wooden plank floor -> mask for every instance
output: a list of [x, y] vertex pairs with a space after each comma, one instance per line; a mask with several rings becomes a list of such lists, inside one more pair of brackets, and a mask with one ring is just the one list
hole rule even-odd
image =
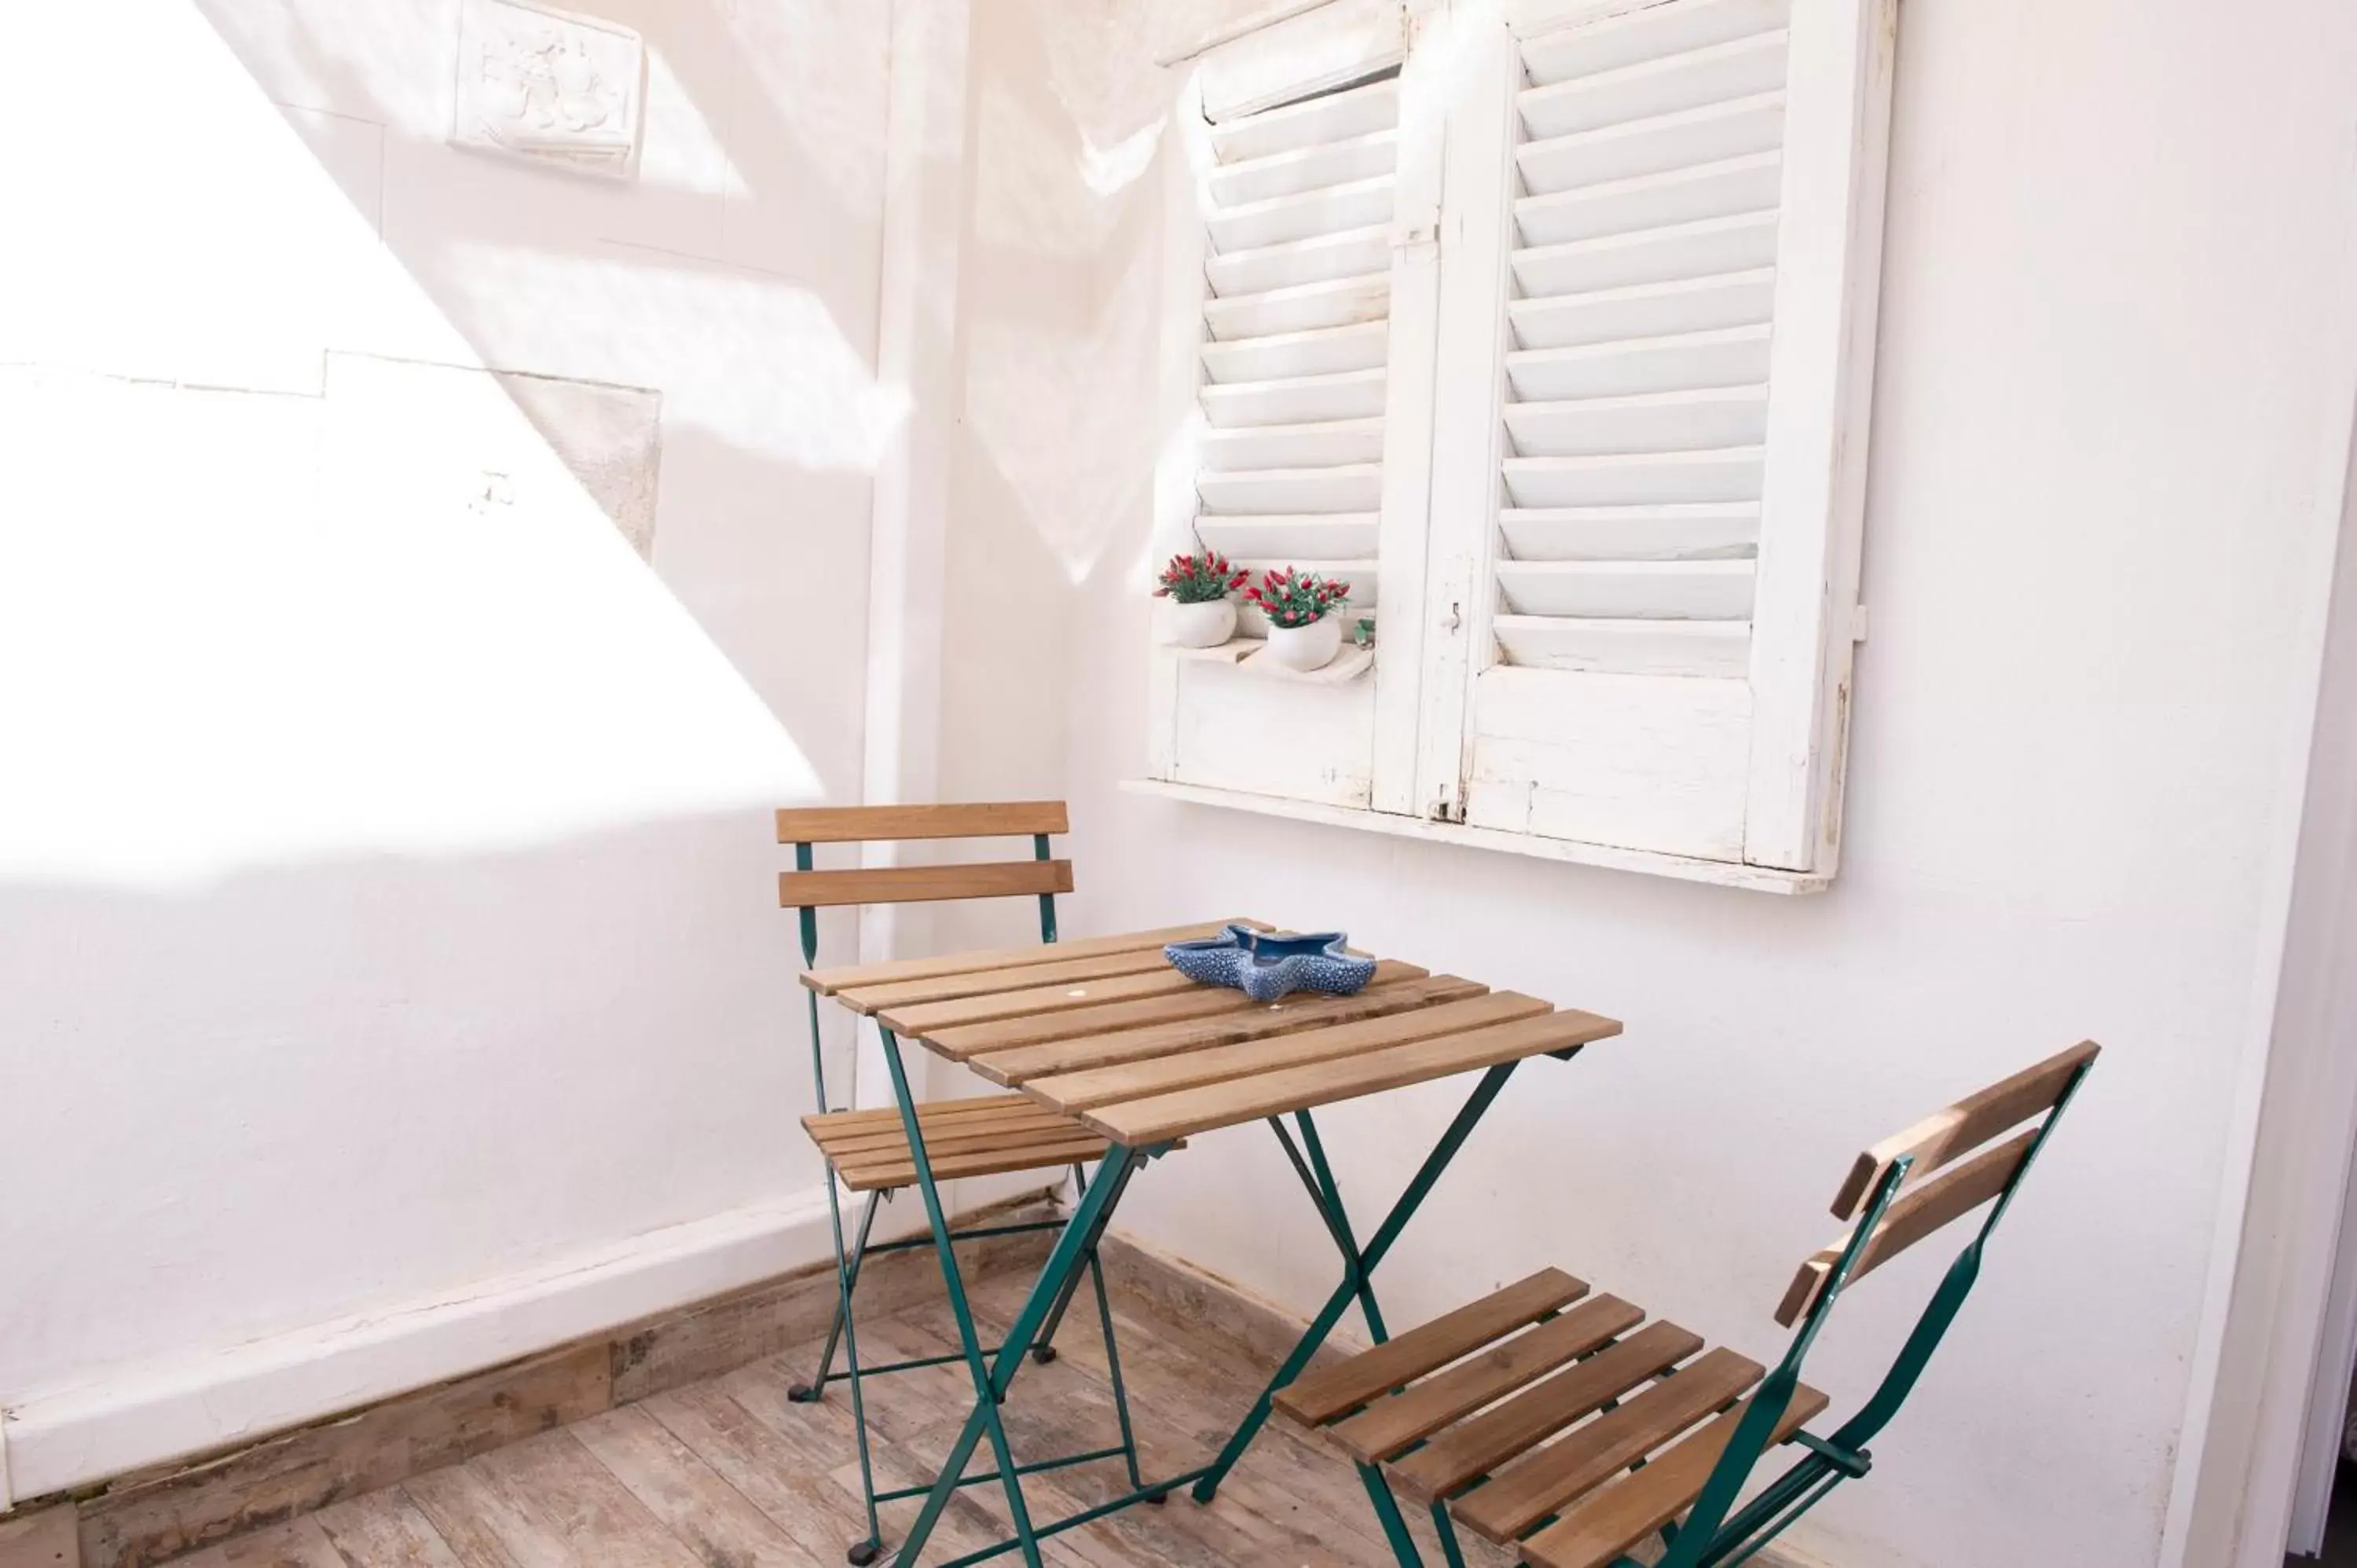
[[[791, 1404], [786, 1391], [806, 1374], [815, 1345], [527, 1439], [472, 1460], [177, 1560], [176, 1568], [836, 1568], [863, 1530], [847, 1390], [834, 1386], [821, 1405]], [[1393, 1563], [1349, 1462], [1274, 1421], [1208, 1508], [1178, 1494], [1165, 1507], [1140, 1506], [1049, 1540], [1042, 1555], [1059, 1568], [1382, 1568]], [[1211, 1457], [1269, 1370], [1235, 1342], [1131, 1295], [1115, 1295], [1124, 1367], [1149, 1477], [1195, 1466]], [[1083, 1290], [1049, 1366], [1026, 1366], [1003, 1412], [1019, 1461], [1116, 1444], [1119, 1435], [1091, 1298]], [[929, 1479], [971, 1407], [970, 1382], [952, 1366], [897, 1374], [866, 1384], [880, 1486]], [[956, 1343], [946, 1305], [936, 1302], [861, 1325], [862, 1348], [872, 1360], [945, 1352]], [[1026, 1494], [1034, 1520], [1048, 1520], [1115, 1495], [1126, 1486], [1118, 1459], [1026, 1477]], [[935, 1563], [1005, 1537], [1005, 1498], [993, 1482], [963, 1491], [924, 1554]], [[974, 1306], [994, 1338], [1020, 1305], [1029, 1276], [1012, 1271], [974, 1282]], [[1471, 1568], [1504, 1568], [1510, 1555], [1468, 1535], [1463, 1542]], [[920, 1503], [915, 1498], [886, 1507], [887, 1544], [895, 1546]], [[1416, 1520], [1426, 1562], [1439, 1562], [1427, 1520]], [[990, 1468], [986, 1444], [972, 1468]]]

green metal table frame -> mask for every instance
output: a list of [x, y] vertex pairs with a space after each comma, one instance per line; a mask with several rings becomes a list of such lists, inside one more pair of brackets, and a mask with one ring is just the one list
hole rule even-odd
[[[1077, 1285], [1083, 1264], [1094, 1270], [1096, 1246], [1135, 1173], [1169, 1146], [1111, 1147], [1088, 1184], [1027, 1299], [995, 1351], [982, 1348], [938, 1198], [897, 1037], [878, 1026], [888, 1067], [977, 1400], [895, 1560], [895, 1568], [913, 1568], [943, 1509], [958, 1487], [993, 1476], [1004, 1484], [1016, 1534], [1009, 1539], [942, 1566], [956, 1568], [1019, 1549], [1028, 1568], [1039, 1568], [1040, 1540], [1140, 1502], [1162, 1502], [1171, 1491], [1189, 1487], [1197, 1502], [1208, 1502], [1265, 1423], [1275, 1395], [1301, 1373], [1355, 1299], [1378, 1343], [1387, 1337], [1371, 1278], [1512, 1074], [1516, 1061], [1490, 1067], [1364, 1248], [1358, 1247], [1310, 1109], [1292, 1112], [1301, 1134], [1297, 1146], [1278, 1116], [1268, 1118], [1343, 1261], [1343, 1278], [1212, 1463], [1149, 1483], [1137, 1483], [1118, 1498], [1040, 1526], [1030, 1520], [998, 1410], [1036, 1337], [1052, 1324]], [[1387, 1487], [1377, 1475], [1368, 1486], [1394, 1549], [1414, 1550]], [[986, 1477], [966, 1477], [964, 1467], [987, 1436], [998, 1466]], [[1568, 1060], [1581, 1047], [1545, 1054]]]

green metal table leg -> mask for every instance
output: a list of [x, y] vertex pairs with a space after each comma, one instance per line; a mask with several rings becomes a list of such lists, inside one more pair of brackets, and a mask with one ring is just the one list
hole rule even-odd
[[1305, 1109], [1297, 1114], [1307, 1155], [1331, 1211], [1335, 1232], [1347, 1256], [1352, 1259], [1358, 1284], [1358, 1301], [1373, 1342], [1381, 1344], [1389, 1338], [1367, 1272], [1355, 1266], [1358, 1250], [1340, 1190], [1326, 1156], [1310, 1112]]
[[1266, 1422], [1274, 1396], [1299, 1375], [1358, 1293], [1358, 1278], [1371, 1274], [1424, 1201], [1502, 1088], [1517, 1064], [1510, 1061], [1488, 1068], [1474, 1090], [1352, 1266], [1347, 1260], [1345, 1276], [1264, 1391], [1258, 1396], [1218, 1457], [1195, 1484], [1191, 1493], [1198, 1502], [1210, 1502], [1219, 1486]]
[[[1131, 1417], [1126, 1400], [1125, 1387], [1119, 1359], [1114, 1327], [1099, 1253], [1092, 1248], [1087, 1254], [1087, 1264], [1094, 1291], [1108, 1367], [1109, 1380], [1114, 1396], [1128, 1477], [1133, 1490], [1143, 1487]], [[1159, 1503], [1167, 1498], [1167, 1494], [1156, 1494], [1150, 1500]]]
[[[921, 1132], [918, 1112], [894, 1032], [879, 1027], [884, 1052], [909, 1144], [915, 1176], [936, 1241], [936, 1249], [961, 1341], [978, 1397], [976, 1415], [989, 1434], [1026, 1568], [1040, 1568], [1040, 1557], [1013, 1455], [999, 1415], [995, 1379], [985, 1363]], [[974, 1444], [966, 1441], [944, 1469], [919, 1522], [926, 1533], [962, 1472]], [[922, 1538], [913, 1533], [897, 1561], [903, 1565], [913, 1564]]]
[[[1033, 1352], [1035, 1361], [1044, 1365], [1055, 1359], [1054, 1340], [1079, 1285], [1081, 1276], [1076, 1273], [1066, 1283], [1052, 1307], [1042, 1327]], [[1085, 1188], [1086, 1180], [1080, 1164], [1072, 1165], [1076, 1192]], [[1090, 1257], [1094, 1258], [1094, 1243], [1092, 1243]]]

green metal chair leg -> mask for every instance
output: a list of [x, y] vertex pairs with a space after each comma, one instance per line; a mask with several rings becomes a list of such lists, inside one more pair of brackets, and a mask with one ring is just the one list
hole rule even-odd
[[1461, 1547], [1444, 1502], [1437, 1499], [1429, 1506], [1433, 1520], [1448, 1568], [1467, 1568]]
[[1388, 1481], [1378, 1466], [1361, 1463], [1357, 1468], [1400, 1568], [1423, 1568], [1421, 1556], [1406, 1526]]
[[[849, 1261], [847, 1287], [839, 1293], [838, 1304], [823, 1347], [816, 1374], [810, 1382], [795, 1385], [788, 1392], [792, 1402], [813, 1402], [822, 1398], [827, 1383], [834, 1380], [832, 1369], [835, 1349], [849, 1319], [850, 1301], [856, 1292], [859, 1275], [868, 1251], [873, 1224], [883, 1195], [873, 1191], [867, 1197]], [[838, 1251], [838, 1267], [845, 1262]]]
[[[855, 1429], [868, 1530], [866, 1538], [849, 1547], [845, 1556], [854, 1568], [865, 1568], [880, 1554], [882, 1544], [869, 1443], [866, 1423], [853, 1301], [856, 1260], [846, 1253], [836, 1184], [831, 1172], [825, 1179], [838, 1268], [838, 1314], [845, 1346]], [[876, 1200], [871, 1194], [866, 1219], [872, 1221]], [[864, 1220], [861, 1230], [861, 1247], [864, 1251], [867, 1228]]]
[[[891, 1029], [878, 1029], [909, 1150], [914, 1173], [936, 1243], [936, 1250], [963, 1348], [978, 1396], [977, 1412], [991, 1442], [1026, 1568], [1040, 1568], [1041, 1559], [1012, 1452], [998, 1411], [1001, 1391], [985, 1359], [922, 1134], [920, 1120], [896, 1036]], [[910, 1568], [948, 1491], [956, 1486], [973, 1445], [967, 1441], [946, 1466], [919, 1520], [921, 1530], [904, 1545], [897, 1563]], [[1021, 1336], [1027, 1344], [1036, 1323]]]

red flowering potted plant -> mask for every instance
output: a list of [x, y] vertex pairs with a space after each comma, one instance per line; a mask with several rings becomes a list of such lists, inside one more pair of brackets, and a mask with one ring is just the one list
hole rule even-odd
[[1247, 589], [1244, 596], [1263, 612], [1270, 624], [1267, 654], [1287, 668], [1305, 672], [1320, 669], [1336, 658], [1342, 639], [1340, 611], [1349, 596], [1351, 584], [1304, 574], [1292, 567], [1269, 569], [1259, 583]]
[[1189, 648], [1211, 648], [1228, 642], [1234, 634], [1238, 611], [1230, 595], [1245, 585], [1250, 574], [1235, 567], [1217, 552], [1174, 555], [1159, 573], [1156, 596], [1171, 600], [1167, 620], [1167, 639], [1174, 645]]

